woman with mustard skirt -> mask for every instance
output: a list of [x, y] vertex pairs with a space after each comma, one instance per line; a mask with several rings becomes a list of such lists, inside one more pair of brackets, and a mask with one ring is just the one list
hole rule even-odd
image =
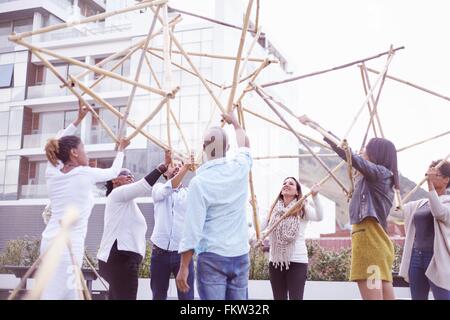
[[[351, 154], [352, 167], [359, 172], [349, 208], [350, 221], [352, 225], [352, 252], [350, 280], [357, 282], [362, 298], [366, 300], [371, 299], [395, 299], [392, 283], [392, 269], [394, 257], [394, 247], [386, 232], [387, 226], [387, 218], [393, 205], [394, 193], [393, 186], [398, 190], [399, 183], [396, 148], [391, 141], [381, 138], [373, 138], [368, 143], [362, 155]], [[341, 158], [346, 160], [346, 152], [326, 137], [324, 139]], [[304, 124], [312, 121], [307, 116], [303, 116], [298, 119]]]

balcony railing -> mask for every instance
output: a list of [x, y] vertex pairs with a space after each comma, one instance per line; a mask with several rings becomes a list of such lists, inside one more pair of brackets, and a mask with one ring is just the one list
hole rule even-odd
[[63, 29], [58, 31], [50, 32], [45, 34], [41, 36], [41, 41], [55, 41], [59, 40], [76, 38], [103, 35], [126, 32], [131, 30], [133, 26], [132, 23], [123, 24], [117, 25], [107, 25], [103, 22], [98, 23], [94, 23], [82, 25], [74, 27], [67, 29]]
[[[60, 88], [60, 84], [43, 84], [45, 85], [29, 86], [28, 91], [27, 98], [32, 99], [63, 96], [71, 95], [71, 92], [66, 88]], [[125, 91], [129, 91], [132, 86], [126, 83], [115, 80], [105, 79], [92, 89], [96, 92], [102, 92]]]
[[24, 135], [23, 144], [23, 148], [42, 148], [46, 145], [47, 140], [55, 137], [57, 133], [52, 133], [54, 134], [40, 134]]
[[20, 191], [20, 198], [25, 199], [48, 198], [47, 197], [48, 195], [47, 190], [47, 186], [44, 184], [36, 184], [30, 185], [32, 184], [28, 185], [22, 185]]

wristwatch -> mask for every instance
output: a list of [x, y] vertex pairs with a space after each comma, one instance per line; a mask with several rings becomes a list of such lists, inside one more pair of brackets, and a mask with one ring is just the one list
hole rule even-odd
[[168, 169], [166, 165], [163, 163], [161, 163], [157, 168], [158, 171], [162, 174], [164, 174], [167, 170]]

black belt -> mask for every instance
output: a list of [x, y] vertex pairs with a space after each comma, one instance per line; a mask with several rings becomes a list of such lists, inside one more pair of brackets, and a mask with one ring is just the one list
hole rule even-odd
[[166, 250], [159, 247], [154, 244], [153, 243], [152, 250], [156, 253], [162, 254], [165, 253], [177, 253], [179, 252], [175, 250], [175, 251]]

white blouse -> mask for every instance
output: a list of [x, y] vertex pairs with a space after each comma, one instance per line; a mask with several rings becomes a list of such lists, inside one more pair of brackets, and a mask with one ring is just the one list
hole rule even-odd
[[[111, 168], [106, 169], [94, 168], [87, 166], [79, 166], [66, 173], [61, 172], [62, 163], [55, 167], [49, 162], [46, 169], [46, 175], [47, 187], [52, 210], [52, 215], [42, 235], [43, 239], [52, 239], [57, 235], [60, 229], [60, 221], [67, 211], [68, 208], [72, 206], [77, 209], [79, 216], [78, 220], [71, 229], [71, 235], [72, 241], [83, 241], [86, 235], [88, 222], [94, 203], [94, 198], [93, 191], [96, 183], [107, 181], [118, 176], [122, 167], [124, 156], [123, 152], [118, 152]], [[63, 131], [62, 136], [73, 135], [77, 129], [72, 123]]]

